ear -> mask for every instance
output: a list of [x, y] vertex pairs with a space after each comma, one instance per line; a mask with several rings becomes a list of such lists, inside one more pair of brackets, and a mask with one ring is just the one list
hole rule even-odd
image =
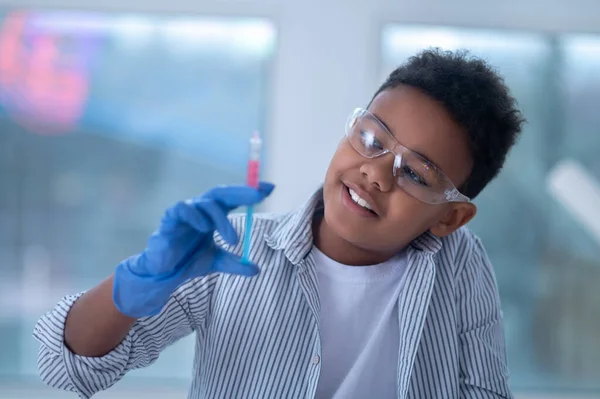
[[469, 222], [475, 215], [477, 211], [475, 204], [466, 202], [457, 202], [451, 203], [447, 212], [435, 225], [430, 228], [430, 232], [436, 236], [440, 237], [444, 237], [452, 233]]

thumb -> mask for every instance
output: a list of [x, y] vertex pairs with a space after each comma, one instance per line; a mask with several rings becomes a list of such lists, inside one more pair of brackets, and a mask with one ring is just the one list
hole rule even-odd
[[243, 262], [241, 258], [231, 254], [223, 250], [218, 249], [213, 262], [213, 270], [217, 272], [251, 277], [259, 274], [260, 270], [256, 264], [248, 262]]

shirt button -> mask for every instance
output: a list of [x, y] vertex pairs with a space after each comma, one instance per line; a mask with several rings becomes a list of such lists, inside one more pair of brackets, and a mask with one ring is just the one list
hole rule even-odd
[[314, 355], [312, 359], [312, 363], [315, 365], [319, 364], [320, 360], [320, 356], [318, 355]]

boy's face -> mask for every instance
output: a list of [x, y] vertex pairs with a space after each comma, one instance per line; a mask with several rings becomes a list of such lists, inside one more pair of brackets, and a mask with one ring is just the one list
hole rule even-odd
[[[357, 248], [374, 253], [392, 255], [427, 230], [438, 236], [448, 235], [467, 222], [474, 216], [476, 209], [472, 203], [446, 203], [433, 205], [422, 202], [409, 195], [399, 187], [393, 174], [394, 155], [389, 153], [377, 158], [365, 158], [354, 149], [347, 139], [343, 139], [331, 161], [324, 184], [325, 224], [339, 238]], [[373, 101], [368, 110], [384, 123], [400, 144], [421, 154], [434, 164], [458, 187], [465, 181], [471, 172], [472, 164], [466, 135], [441, 104], [413, 87], [402, 86], [380, 93]], [[355, 204], [350, 195], [349, 188], [358, 193], [360, 197], [367, 201], [376, 214], [369, 212]]]

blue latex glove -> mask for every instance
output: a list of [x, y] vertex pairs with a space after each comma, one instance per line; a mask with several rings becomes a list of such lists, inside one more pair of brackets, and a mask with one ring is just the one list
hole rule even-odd
[[166, 211], [159, 228], [148, 240], [147, 247], [142, 253], [127, 259], [118, 265], [115, 272], [113, 290], [113, 300], [120, 313], [136, 318], [157, 315], [166, 304], [174, 290], [180, 285], [190, 279], [207, 275], [216, 272], [235, 274], [245, 276], [253, 276], [259, 273], [259, 267], [254, 264], [241, 263], [241, 259], [217, 247], [214, 242], [213, 234], [216, 229], [226, 242], [235, 245], [238, 241], [238, 236], [227, 217], [228, 212], [240, 206], [256, 204], [265, 199], [275, 188], [271, 183], [260, 183], [258, 189], [245, 186], [223, 186], [212, 189], [200, 197], [178, 203]]

